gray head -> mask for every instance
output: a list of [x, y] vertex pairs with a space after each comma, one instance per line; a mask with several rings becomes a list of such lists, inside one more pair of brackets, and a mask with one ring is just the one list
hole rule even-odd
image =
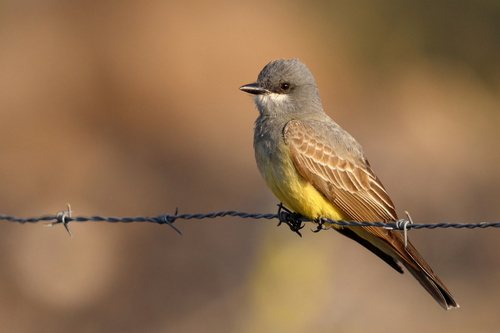
[[256, 82], [241, 86], [240, 90], [250, 93], [255, 95], [254, 99], [261, 115], [266, 116], [277, 116], [290, 115], [295, 116], [316, 113], [323, 113], [318, 90], [313, 76], [304, 64], [295, 58], [293, 59], [278, 59], [271, 62], [266, 65], [259, 74]]

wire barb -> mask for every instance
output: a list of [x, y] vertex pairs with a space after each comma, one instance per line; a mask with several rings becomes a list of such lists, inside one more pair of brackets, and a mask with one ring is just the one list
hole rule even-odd
[[412, 224], [413, 225], [414, 225], [413, 221], [408, 211], [404, 211], [407, 216], [407, 220], [403, 219], [400, 219], [392, 223], [387, 223], [387, 226], [385, 226], [386, 229], [393, 230], [399, 230], [403, 231], [404, 237], [404, 244], [405, 248], [407, 248], [408, 242], [408, 231]]
[[62, 223], [71, 238], [73, 238], [72, 232], [71, 231], [68, 226], [69, 222], [70, 222], [72, 213], [71, 206], [68, 202], [67, 205], [67, 211], [63, 211], [59, 212], [55, 215], [56, 222], [48, 223], [44, 225], [48, 227], [58, 224]]
[[158, 215], [156, 218], [157, 219], [159, 224], [167, 224], [171, 227], [177, 232], [181, 235], [182, 235], [182, 232], [175, 226], [173, 224], [175, 221], [177, 217], [176, 217], [178, 214], [178, 209], [177, 207], [174, 216], [167, 214]]

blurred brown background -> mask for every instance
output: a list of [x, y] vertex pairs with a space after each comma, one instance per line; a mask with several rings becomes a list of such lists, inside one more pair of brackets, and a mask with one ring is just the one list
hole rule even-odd
[[[249, 96], [237, 90], [240, 85], [253, 82], [266, 62], [283, 57], [299, 57], [315, 75], [327, 113], [359, 140], [402, 215], [407, 209], [418, 223], [500, 221], [499, 131], [500, 119], [500, 3], [496, 1], [418, 1], [369, 0], [246, 2], [224, 1], [2, 1], [0, 8], [0, 213], [29, 217], [60, 212], [69, 201], [76, 215], [153, 216], [164, 213], [192, 213], [228, 210], [275, 213], [277, 203], [260, 178], [253, 159], [252, 129], [257, 113]], [[408, 274], [401, 276], [362, 247], [332, 231], [313, 234], [305, 228], [301, 239], [274, 221], [227, 218], [175, 222], [184, 233], [181, 237], [168, 227], [145, 223], [126, 224], [94, 223], [69, 224], [75, 236], [71, 240], [62, 227], [44, 228], [42, 223], [21, 225], [5, 221], [0, 222], [0, 324], [4, 332], [494, 332], [500, 331], [499, 288], [500, 230], [414, 230], [409, 237], [459, 301], [463, 308], [445, 313]]]

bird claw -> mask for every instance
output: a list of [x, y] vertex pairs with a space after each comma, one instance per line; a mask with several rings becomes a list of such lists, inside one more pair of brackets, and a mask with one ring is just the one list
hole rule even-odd
[[326, 227], [324, 226], [325, 222], [323, 221], [321, 217], [318, 218], [313, 221], [317, 223], [317, 227], [316, 230], [313, 230], [311, 229], [312, 232], [317, 233], [322, 230], [327, 230], [331, 228], [331, 226]]
[[277, 206], [279, 207], [277, 215], [278, 215], [279, 222], [277, 226], [279, 226], [283, 223], [284, 223], [289, 226], [290, 230], [296, 233], [301, 237], [303, 236], [300, 232], [300, 230], [305, 227], [304, 226], [303, 221], [299, 219], [302, 218], [302, 215], [291, 211], [285, 207], [284, 207], [282, 203], [281, 203]]

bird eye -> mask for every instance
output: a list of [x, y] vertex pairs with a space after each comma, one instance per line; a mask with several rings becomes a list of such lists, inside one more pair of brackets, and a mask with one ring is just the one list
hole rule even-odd
[[280, 84], [280, 88], [284, 91], [286, 91], [290, 89], [290, 84], [291, 83], [285, 82]]

